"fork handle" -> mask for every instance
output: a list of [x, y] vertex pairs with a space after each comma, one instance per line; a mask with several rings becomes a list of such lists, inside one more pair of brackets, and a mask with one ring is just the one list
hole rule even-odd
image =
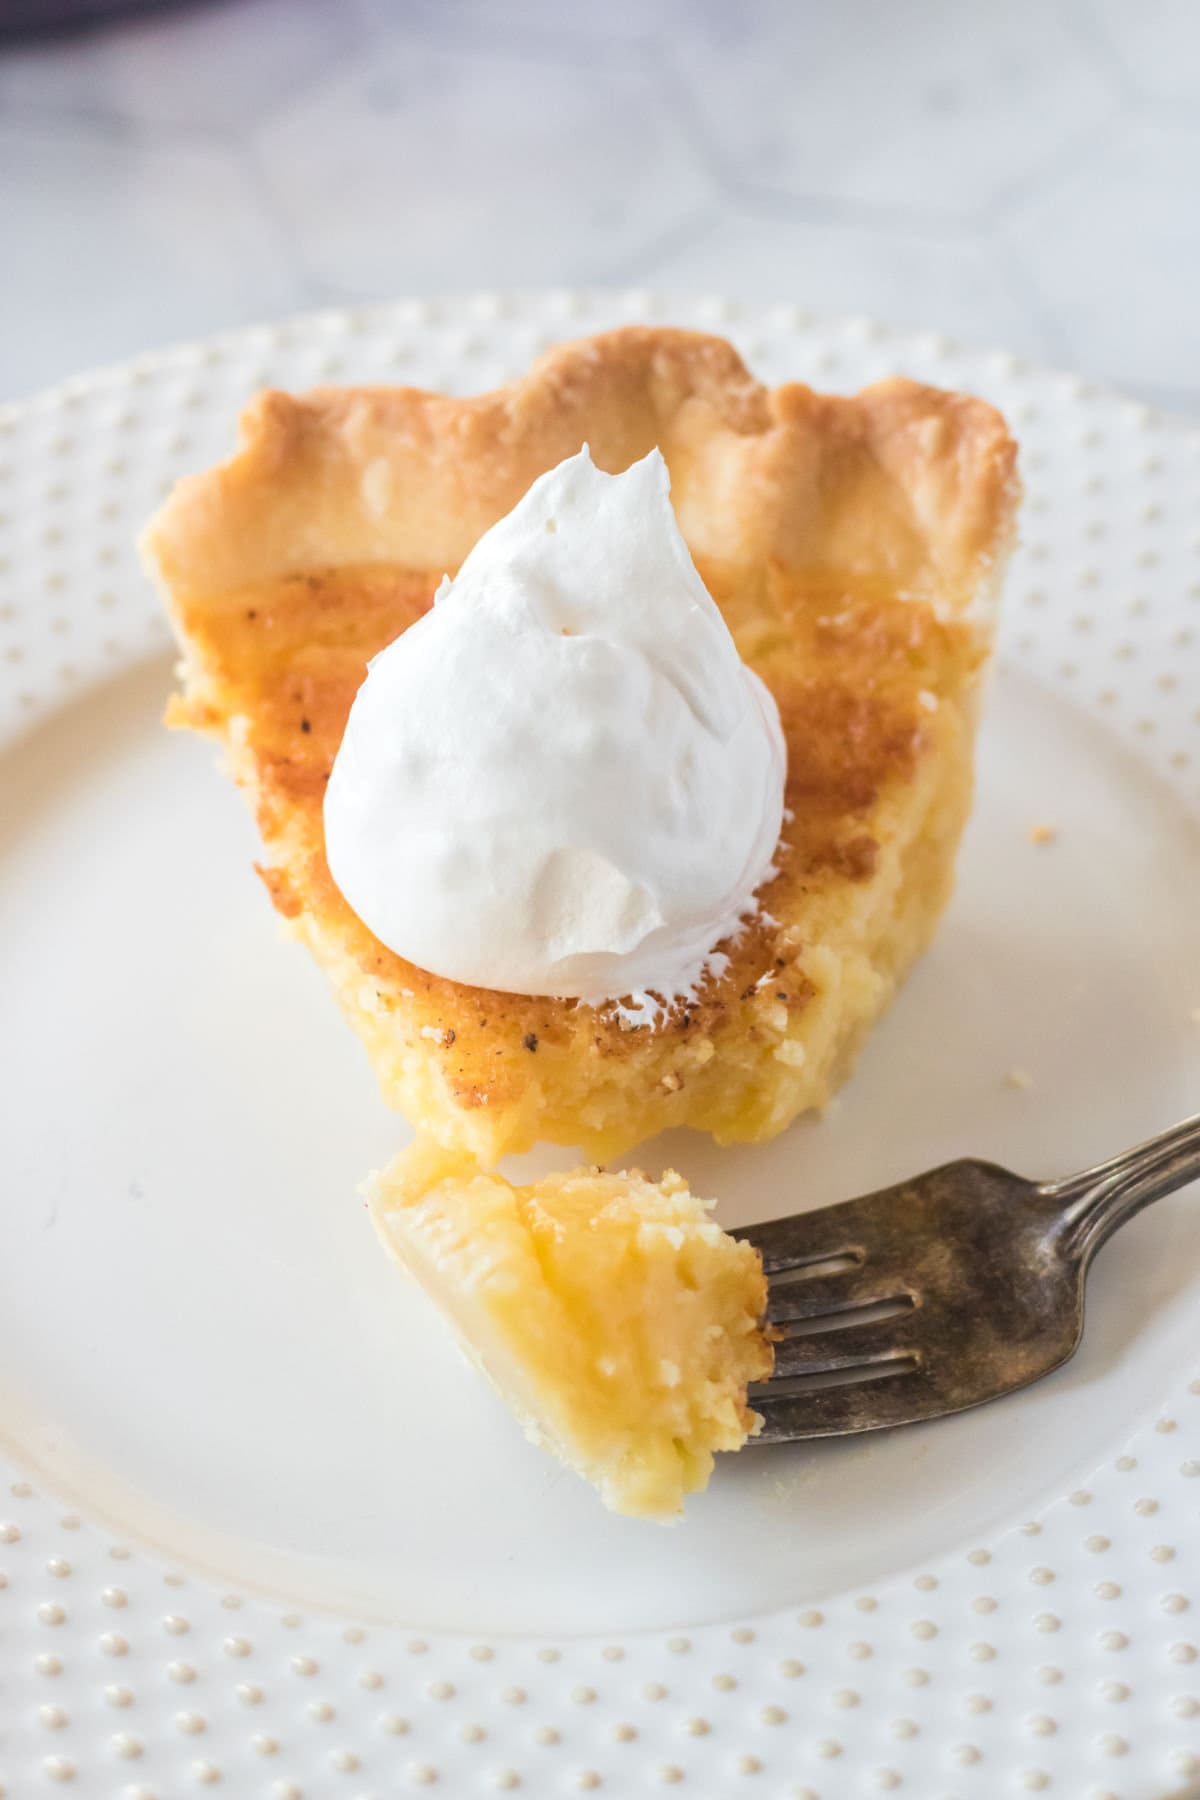
[[1046, 1198], [1062, 1202], [1062, 1223], [1075, 1251], [1087, 1258], [1124, 1223], [1145, 1207], [1200, 1178], [1200, 1115], [1196, 1115], [1163, 1133], [1095, 1167], [1060, 1181], [1041, 1184], [1039, 1191]]

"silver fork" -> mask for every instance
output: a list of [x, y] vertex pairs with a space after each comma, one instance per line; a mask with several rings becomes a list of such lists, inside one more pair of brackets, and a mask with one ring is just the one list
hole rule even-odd
[[776, 1334], [774, 1375], [750, 1388], [750, 1403], [764, 1418], [759, 1444], [847, 1434], [938, 1418], [1007, 1395], [1051, 1372], [1071, 1358], [1083, 1335], [1085, 1279], [1094, 1254], [1115, 1231], [1141, 1209], [1200, 1177], [1199, 1115], [1103, 1164], [1063, 1180], [1036, 1183], [980, 1160], [957, 1161], [861, 1198], [735, 1231], [760, 1250], [768, 1280], [768, 1319]]

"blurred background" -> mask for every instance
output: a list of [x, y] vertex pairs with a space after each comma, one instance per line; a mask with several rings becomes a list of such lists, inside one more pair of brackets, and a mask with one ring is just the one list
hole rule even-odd
[[811, 309], [873, 315], [1069, 366], [1180, 412], [1200, 412], [1200, 0], [410, 0], [208, 0], [120, 9], [107, 0], [0, 0], [0, 399], [27, 392], [77, 370], [189, 336], [331, 303], [481, 289], [594, 284], [789, 300]]

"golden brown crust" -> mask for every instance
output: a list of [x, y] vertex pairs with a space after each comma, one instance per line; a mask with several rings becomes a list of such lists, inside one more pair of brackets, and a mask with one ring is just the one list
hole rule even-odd
[[658, 444], [671, 468], [673, 505], [694, 555], [742, 573], [761, 572], [771, 560], [833, 576], [885, 578], [893, 588], [955, 605], [978, 591], [982, 566], [1005, 535], [1015, 504], [1015, 447], [999, 414], [981, 401], [893, 378], [850, 398], [818, 395], [799, 383], [768, 390], [753, 380], [731, 345], [718, 338], [667, 328], [629, 327], [552, 349], [523, 377], [482, 397], [456, 398], [405, 388], [326, 389], [299, 398], [268, 390], [242, 416], [242, 449], [228, 464], [181, 482], [145, 533], [144, 551], [174, 597], [218, 593], [341, 565], [395, 565], [438, 572], [455, 569], [481, 533], [513, 507], [537, 476], [588, 442], [598, 465], [616, 472]]
[[[726, 1139], [762, 1136], [829, 1094], [859, 1039], [928, 935], [948, 891], [955, 843], [969, 802], [971, 725], [990, 621], [977, 606], [1009, 541], [1016, 498], [1013, 446], [998, 415], [983, 403], [894, 380], [848, 400], [756, 385], [728, 344], [693, 334], [633, 329], [553, 351], [524, 380], [475, 401], [380, 389], [259, 398], [243, 423], [244, 448], [230, 464], [182, 484], [147, 531], [145, 544], [186, 650], [186, 692], [171, 719], [219, 734], [257, 809], [272, 900], [325, 966], [393, 1101], [484, 1163], [541, 1135], [583, 1144], [600, 1159], [666, 1125], [694, 1123]], [[744, 655], [776, 695], [789, 748], [788, 819], [765, 915], [730, 950], [730, 966], [686, 1013], [677, 1010], [655, 1030], [628, 1032], [616, 1010], [467, 989], [414, 968], [379, 944], [343, 901], [324, 862], [323, 789], [367, 661], [427, 608], [438, 580], [539, 473], [586, 440], [606, 466], [618, 469], [659, 441], [672, 471], [672, 498], [698, 564]]]

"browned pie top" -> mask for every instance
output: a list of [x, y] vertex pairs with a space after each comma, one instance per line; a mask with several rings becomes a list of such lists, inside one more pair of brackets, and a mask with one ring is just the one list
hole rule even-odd
[[[424, 972], [385, 948], [356, 917], [332, 881], [324, 855], [323, 796], [349, 711], [369, 660], [426, 610], [442, 574], [345, 568], [181, 607], [184, 632], [216, 682], [221, 714], [177, 701], [174, 722], [218, 729], [230, 715], [248, 720], [246, 747], [255, 762], [259, 827], [268, 851], [287, 834], [289, 874], [277, 868], [263, 871], [276, 906], [288, 917], [305, 910], [340, 939], [383, 995], [405, 991], [424, 997], [459, 1035], [472, 1016], [552, 1042], [570, 1015], [587, 1014], [587, 1028], [610, 1054], [626, 1051], [632, 1040], [609, 1009], [578, 1008], [576, 1003], [470, 989]], [[728, 1004], [782, 959], [772, 915], [792, 921], [800, 896], [828, 879], [865, 879], [875, 869], [873, 814], [883, 789], [909, 777], [932, 717], [920, 695], [950, 697], [972, 678], [984, 653], [975, 634], [963, 622], [940, 620], [928, 604], [820, 588], [774, 568], [767, 584], [767, 604], [747, 616], [708, 571], [709, 588], [734, 626], [742, 654], [770, 686], [779, 706], [788, 749], [787, 809], [777, 877], [762, 892], [767, 917], [752, 924], [733, 949], [730, 969], [707, 987], [696, 1007], [669, 1015], [668, 1030], [714, 1029]]]

